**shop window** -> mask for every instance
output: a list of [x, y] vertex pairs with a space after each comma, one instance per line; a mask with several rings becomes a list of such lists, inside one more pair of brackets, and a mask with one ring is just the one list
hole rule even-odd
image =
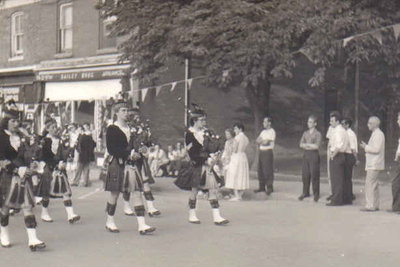
[[21, 12], [17, 12], [12, 15], [11, 20], [11, 56], [14, 57], [22, 56], [23, 54], [23, 36], [22, 23], [23, 13]]
[[60, 5], [59, 10], [59, 52], [63, 53], [67, 52], [71, 52], [73, 44], [73, 10], [72, 5], [71, 3], [68, 3]]

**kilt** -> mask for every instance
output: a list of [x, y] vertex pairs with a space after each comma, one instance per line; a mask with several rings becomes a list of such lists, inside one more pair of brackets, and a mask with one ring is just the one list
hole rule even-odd
[[57, 170], [57, 169], [53, 171], [52, 175], [52, 179], [50, 185], [50, 189], [49, 193], [51, 198], [52, 197], [57, 198], [65, 196], [72, 196], [72, 192], [69, 181], [68, 182], [68, 177], [65, 171], [63, 170]]
[[126, 165], [125, 170], [125, 172], [123, 184], [123, 192], [127, 193], [131, 193], [137, 191], [143, 192], [143, 182], [142, 177], [137, 167], [136, 166]]
[[16, 174], [8, 176], [12, 179], [10, 179], [10, 185], [5, 196], [4, 207], [17, 209], [24, 208], [31, 208], [35, 206], [34, 195], [32, 189], [31, 175], [27, 174], [22, 178]]
[[63, 170], [59, 170], [55, 169], [53, 172], [46, 164], [46, 166], [38, 184], [36, 194], [37, 196], [46, 198], [50, 197], [55, 198], [60, 198], [64, 196], [71, 196], [72, 192], [68, 178], [66, 172]]
[[108, 166], [107, 171], [105, 183], [105, 191], [118, 192], [124, 192], [124, 180], [125, 172], [124, 174], [125, 164], [122, 164], [122, 165], [118, 163], [118, 159], [114, 157], [112, 157], [111, 161]]
[[174, 183], [177, 187], [181, 189], [190, 191], [192, 188], [196, 188], [204, 190], [214, 189], [218, 189], [223, 183], [222, 179], [207, 165], [203, 165], [197, 166], [189, 162], [185, 162], [182, 166], [180, 170], [177, 178]]
[[150, 184], [154, 184], [155, 182], [155, 181], [151, 173], [149, 164], [148, 163], [147, 158], [143, 157], [141, 161], [137, 164], [138, 169], [142, 177], [143, 181], [143, 182], [147, 182]]

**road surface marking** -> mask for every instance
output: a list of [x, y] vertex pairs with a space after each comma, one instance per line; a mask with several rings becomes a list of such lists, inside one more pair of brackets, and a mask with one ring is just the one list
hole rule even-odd
[[80, 199], [84, 199], [90, 196], [95, 194], [100, 191], [101, 191], [101, 188], [96, 188], [94, 191], [90, 192], [79, 197], [77, 198]]

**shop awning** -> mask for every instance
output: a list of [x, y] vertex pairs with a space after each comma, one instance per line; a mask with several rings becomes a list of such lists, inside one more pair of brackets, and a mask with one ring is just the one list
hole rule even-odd
[[60, 82], [45, 82], [45, 90], [44, 101], [79, 101], [84, 100], [88, 101], [95, 100], [108, 99], [111, 97], [115, 97], [122, 89], [122, 84], [120, 83], [120, 79], [115, 79], [111, 80], [91, 81]]

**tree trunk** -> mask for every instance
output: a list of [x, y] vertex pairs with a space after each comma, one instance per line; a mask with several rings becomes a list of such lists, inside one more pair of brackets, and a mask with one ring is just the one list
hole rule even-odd
[[[253, 114], [254, 118], [254, 136], [253, 134], [254, 140], [258, 136], [262, 129], [263, 128], [262, 123], [265, 116], [269, 115], [269, 106], [271, 83], [269, 80], [260, 80], [257, 87], [250, 85], [246, 87], [247, 97], [249, 101]], [[251, 169], [256, 171], [258, 160], [258, 150], [256, 147], [255, 152], [255, 156], [253, 161], [251, 164]]]

